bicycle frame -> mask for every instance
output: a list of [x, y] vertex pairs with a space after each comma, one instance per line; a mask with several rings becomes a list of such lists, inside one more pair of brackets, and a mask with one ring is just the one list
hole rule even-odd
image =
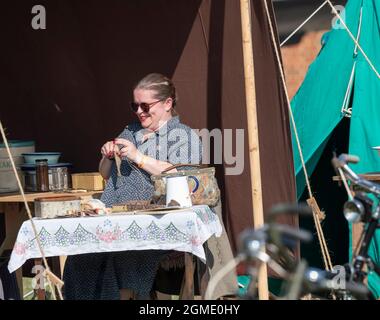
[[[363, 232], [364, 236], [359, 248], [358, 253], [353, 259], [351, 264], [352, 268], [350, 268], [351, 273], [349, 276], [350, 280], [357, 283], [364, 283], [367, 273], [363, 269], [366, 265], [369, 270], [373, 270], [380, 275], [380, 267], [374, 264], [368, 254], [369, 246], [377, 229], [379, 228], [379, 221], [380, 215], [377, 213], [380, 212], [380, 204], [378, 204], [374, 215], [372, 206], [363, 205], [365, 211], [364, 215], [365, 219], [361, 222], [368, 224]], [[334, 156], [332, 160], [332, 164], [339, 173], [344, 182], [346, 178], [354, 184], [365, 190], [366, 194], [370, 193], [374, 195], [378, 198], [380, 198], [380, 186], [357, 175], [352, 169], [348, 167], [347, 163], [358, 163], [359, 157], [343, 154], [338, 157]], [[349, 198], [351, 198], [351, 194], [349, 194]], [[347, 201], [353, 201], [351, 199]]]

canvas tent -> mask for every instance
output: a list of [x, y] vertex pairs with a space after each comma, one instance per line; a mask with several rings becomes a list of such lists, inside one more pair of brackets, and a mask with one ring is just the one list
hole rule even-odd
[[[234, 0], [146, 0], [108, 1], [106, 5], [103, 1], [33, 1], [21, 0], [3, 5], [4, 16], [0, 22], [1, 37], [6, 44], [0, 52], [2, 71], [0, 81], [3, 91], [0, 117], [11, 139], [35, 139], [37, 151], [49, 150], [62, 151], [64, 161], [73, 163], [75, 172], [97, 171], [100, 146], [106, 141], [116, 136], [134, 118], [127, 107], [132, 95], [131, 89], [136, 80], [151, 72], [160, 72], [172, 77], [177, 86], [179, 94], [178, 111], [183, 122], [194, 128], [247, 129], [245, 102], [240, 11], [239, 2]], [[288, 114], [284, 93], [279, 77], [263, 1], [251, 1], [254, 63], [256, 76], [256, 91], [264, 212], [277, 202], [295, 202], [295, 185]], [[224, 221], [233, 246], [236, 250], [238, 236], [242, 230], [253, 225], [248, 153], [248, 142], [245, 138], [244, 169], [240, 175], [225, 175], [226, 163], [216, 164], [218, 177], [222, 193]], [[45, 6], [47, 15], [46, 30], [36, 30], [31, 27], [31, 8], [36, 4]], [[282, 221], [293, 225], [297, 225], [297, 219], [286, 217]], [[271, 1], [266, 0], [269, 6], [273, 24], [274, 18]]]
[[[318, 56], [310, 66], [303, 83], [292, 101], [292, 108], [309, 176], [316, 167], [325, 147], [332, 138], [334, 130], [342, 121], [346, 121], [345, 116], [350, 116], [348, 146], [345, 151], [359, 156], [361, 161], [352, 167], [357, 173], [380, 172], [380, 157], [372, 147], [380, 145], [380, 79], [338, 20], [333, 29], [322, 38], [322, 48]], [[349, 0], [346, 6], [345, 15], [346, 24], [357, 40], [376, 69], [380, 70], [380, 57], [378, 53], [378, 48], [380, 44], [380, 25], [378, 19], [380, 12], [380, 3], [375, 0]], [[305, 179], [302, 169], [299, 155], [294, 151], [294, 156], [298, 196], [300, 197], [305, 187]], [[380, 232], [377, 230], [377, 236], [371, 245], [370, 254], [378, 265], [380, 261]], [[369, 278], [370, 287], [378, 297], [380, 294], [380, 278], [372, 273]], [[327, 176], [320, 176], [319, 179], [332, 179]], [[297, 147], [293, 138], [293, 148]], [[330, 201], [334, 201], [334, 197], [330, 196]], [[317, 192], [324, 193], [323, 189]]]

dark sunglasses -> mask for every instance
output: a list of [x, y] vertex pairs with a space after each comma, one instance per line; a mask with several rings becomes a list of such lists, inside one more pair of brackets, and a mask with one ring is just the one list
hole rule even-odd
[[131, 106], [132, 111], [136, 113], [140, 107], [143, 112], [145, 113], [149, 112], [150, 108], [151, 108], [156, 104], [159, 102], [163, 101], [163, 99], [150, 103], [141, 103], [131, 102], [130, 106]]

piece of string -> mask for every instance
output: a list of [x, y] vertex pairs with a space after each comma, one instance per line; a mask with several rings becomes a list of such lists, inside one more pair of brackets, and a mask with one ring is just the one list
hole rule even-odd
[[325, 2], [319, 7], [305, 20], [281, 43], [280, 46], [281, 47], [295, 35], [308, 21], [324, 7], [327, 3], [327, 1], [323, 1]]
[[[27, 214], [29, 218], [38, 248], [40, 252], [45, 269], [45, 274], [47, 275], [47, 279], [54, 301], [56, 298], [55, 291], [51, 283], [50, 277], [53, 273], [51, 272], [41, 243], [40, 238], [38, 233], [27, 201], [25, 195], [18, 173], [16, 168], [12, 154], [11, 154], [9, 146], [2, 123], [0, 122], [0, 129], [3, 140], [15, 175], [20, 192], [26, 209]], [[59, 294], [60, 299], [64, 300], [63, 298], [60, 286], [56, 284], [57, 290]], [[63, 281], [59, 284], [63, 285]]]
[[206, 32], [204, 22], [200, 11], [200, 7], [198, 10], [198, 14], [200, 19], [202, 30], [204, 40], [207, 51], [208, 54], [209, 52], [209, 46], [208, 44]]
[[[267, 1], [264, 1], [264, 5], [270, 29], [271, 36], [273, 45], [276, 55], [276, 57], [284, 91], [286, 96], [286, 100], [291, 120], [298, 149], [304, 173], [310, 199], [314, 198], [313, 197], [305, 163], [304, 160], [302, 150], [299, 139], [291, 106], [286, 84], [285, 77], [280, 57], [279, 49], [277, 45], [276, 38], [271, 18], [268, 7]], [[315, 224], [320, 245], [323, 257], [326, 270], [332, 270], [332, 266], [331, 259], [324, 235], [319, 218], [316, 215], [315, 210], [312, 210]]]
[[330, 0], [327, 0], [328, 3], [332, 9], [333, 12], [339, 20], [344, 27], [355, 44], [356, 46], [362, 54], [365, 59], [373, 71], [380, 80], [380, 75], [379, 73], [372, 62], [362, 48], [344, 21], [333, 5]]
[[342, 179], [342, 181], [343, 183], [349, 198], [349, 200], [352, 200], [353, 199], [353, 195], [348, 185], [347, 180], [341, 168], [338, 168], [338, 170]]

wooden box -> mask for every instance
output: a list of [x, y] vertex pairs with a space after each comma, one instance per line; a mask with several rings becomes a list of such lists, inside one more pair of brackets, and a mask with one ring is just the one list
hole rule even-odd
[[81, 173], [73, 174], [71, 175], [72, 179], [72, 188], [75, 189], [83, 189], [88, 190], [99, 191], [104, 190], [105, 182], [102, 176], [97, 172], [92, 172], [88, 173]]
[[54, 218], [62, 216], [66, 216], [75, 213], [76, 211], [80, 211], [81, 207], [80, 206], [81, 202], [80, 198], [73, 196], [63, 196], [59, 197], [46, 197], [36, 198], [34, 202], [34, 211], [36, 217], [45, 218]]

